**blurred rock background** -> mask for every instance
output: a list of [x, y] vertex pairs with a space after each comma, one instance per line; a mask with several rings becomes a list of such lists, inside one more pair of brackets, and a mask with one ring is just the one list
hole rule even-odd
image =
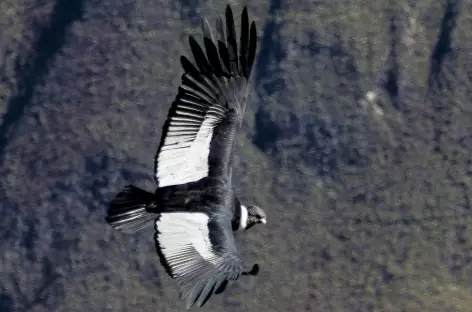
[[[240, 239], [249, 262], [261, 263], [261, 275], [230, 284], [224, 294], [213, 297], [201, 311], [470, 311], [472, 278], [472, 159], [472, 4], [468, 0], [403, 0], [264, 0], [256, 1], [230, 1], [238, 20], [244, 4], [258, 25], [259, 46], [251, 99], [239, 139], [234, 183], [241, 198], [261, 205], [268, 212], [268, 225], [246, 232]], [[185, 304], [178, 300], [178, 286], [165, 274], [154, 251], [153, 229], [131, 236], [114, 231], [103, 222], [108, 201], [127, 183], [154, 191], [153, 160], [163, 124], [182, 75], [178, 55], [188, 53], [188, 34], [200, 34], [201, 16], [223, 15], [226, 2], [217, 0], [4, 0], [0, 1], [0, 311], [160, 311], [182, 311]]]

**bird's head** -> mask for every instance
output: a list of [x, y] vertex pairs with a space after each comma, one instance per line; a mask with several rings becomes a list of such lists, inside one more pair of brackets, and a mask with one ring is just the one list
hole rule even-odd
[[253, 205], [247, 207], [248, 216], [246, 230], [250, 228], [256, 224], [263, 223], [261, 224], [266, 224], [266, 214], [260, 207]]

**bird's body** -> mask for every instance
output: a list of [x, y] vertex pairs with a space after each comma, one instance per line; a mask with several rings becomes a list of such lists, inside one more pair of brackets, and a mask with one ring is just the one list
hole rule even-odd
[[254, 273], [258, 267], [248, 270], [241, 259], [234, 240], [234, 231], [250, 229], [254, 224], [266, 222], [266, 214], [258, 206], [243, 206], [232, 189], [232, 163], [236, 135], [242, 123], [248, 94], [249, 80], [256, 50], [256, 29], [253, 21], [250, 27], [246, 7], [242, 13], [240, 42], [238, 47], [232, 11], [229, 5], [226, 10], [226, 31], [222, 20], [218, 19], [214, 36], [206, 19], [203, 28], [205, 53], [193, 36], [189, 40], [196, 66], [185, 57], [180, 57], [184, 72], [177, 96], [169, 111], [156, 157], [155, 166], [156, 191], [151, 193], [130, 185], [126, 187], [111, 201], [106, 221], [116, 229], [128, 232], [135, 232], [154, 223], [156, 247], [162, 264], [170, 276], [179, 282], [182, 297], [187, 299], [187, 310], [194, 304], [203, 305], [213, 293], [221, 291], [229, 280], [235, 280], [240, 276]]
[[[155, 202], [165, 204], [165, 207], [156, 204], [156, 207], [150, 207], [147, 211], [155, 213], [168, 212], [166, 213], [183, 211], [190, 212], [202, 212], [208, 214], [210, 218], [216, 217], [217, 214], [223, 214], [231, 220], [235, 225], [236, 230], [239, 229], [241, 210], [241, 206], [239, 200], [233, 191], [232, 186], [230, 181], [226, 181], [219, 179], [210, 178], [206, 177], [198, 181], [179, 185], [175, 185], [157, 188], [153, 197]], [[223, 206], [229, 208], [222, 210], [218, 208]]]

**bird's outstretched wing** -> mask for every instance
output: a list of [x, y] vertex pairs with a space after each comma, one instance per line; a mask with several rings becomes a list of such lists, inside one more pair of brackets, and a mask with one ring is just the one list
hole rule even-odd
[[195, 303], [200, 307], [216, 292], [230, 280], [236, 280], [242, 274], [249, 274], [244, 269], [243, 262], [240, 258], [235, 245], [230, 220], [222, 219], [217, 220], [209, 219], [205, 213], [175, 212], [171, 213], [163, 213], [156, 221], [156, 247], [162, 264], [170, 276], [179, 282], [181, 299], [186, 299], [186, 308], [190, 309]]
[[257, 42], [255, 22], [249, 24], [247, 8], [242, 11], [239, 49], [232, 10], [228, 4], [226, 11], [226, 30], [220, 17], [217, 21], [214, 35], [207, 20], [203, 21], [203, 41], [205, 52], [191, 35], [189, 41], [194, 60], [194, 64], [182, 55], [181, 60], [184, 72], [178, 94], [171, 107], [163, 130], [163, 134], [155, 160], [155, 179], [159, 187], [182, 184], [197, 181], [208, 176], [225, 174], [228, 179], [231, 172], [232, 155], [236, 132], [240, 127], [244, 114], [248, 92], [248, 83], [255, 58]]

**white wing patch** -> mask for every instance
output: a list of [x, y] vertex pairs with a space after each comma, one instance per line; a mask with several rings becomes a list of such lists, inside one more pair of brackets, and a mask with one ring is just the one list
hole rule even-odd
[[[225, 109], [218, 105], [211, 106], [206, 112], [202, 108], [199, 112], [194, 102], [192, 106], [179, 105], [174, 116], [171, 117], [170, 124], [165, 139], [158, 156], [158, 164], [156, 174], [159, 187], [182, 184], [197, 181], [208, 175], [208, 159], [214, 127], [224, 118]], [[186, 98], [181, 98], [184, 103]], [[186, 100], [191, 101], [190, 96]]]
[[[223, 259], [213, 252], [211, 243], [209, 239], [208, 221], [209, 219], [207, 215], [203, 213], [179, 213], [163, 213], [158, 221], [156, 221], [156, 225], [159, 232], [158, 239], [161, 250], [169, 265], [172, 269], [174, 275], [182, 277], [199, 267], [202, 258], [215, 266], [219, 265]], [[196, 252], [202, 257], [200, 258], [194, 253]]]
[[[205, 300], [227, 280], [236, 280], [244, 271], [244, 265], [237, 252], [232, 235], [230, 218], [227, 222], [226, 229], [219, 224], [211, 228], [214, 233], [209, 231], [209, 218], [205, 213], [197, 212], [170, 212], [161, 214], [160, 218], [156, 220], [156, 228], [157, 232], [155, 237], [159, 250], [159, 255], [169, 274], [179, 282], [181, 298], [187, 298], [187, 310], [197, 300], [200, 307]], [[216, 235], [219, 239], [220, 248], [215, 250], [210, 240], [210, 234]]]

